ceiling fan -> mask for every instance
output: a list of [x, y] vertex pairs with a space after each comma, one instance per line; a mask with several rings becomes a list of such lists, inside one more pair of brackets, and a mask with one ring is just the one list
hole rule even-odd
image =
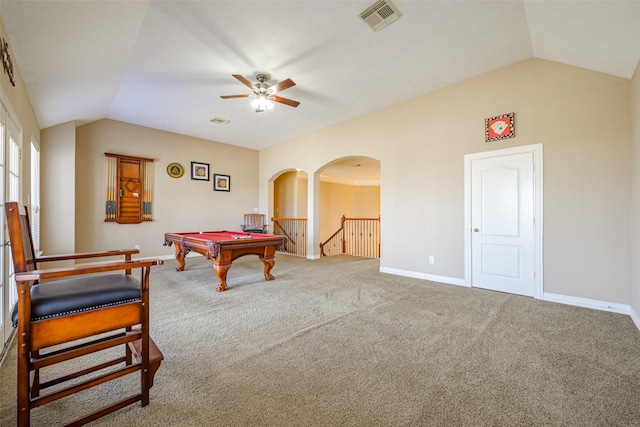
[[259, 73], [255, 76], [258, 81], [255, 85], [241, 75], [234, 74], [233, 77], [252, 90], [253, 94], [229, 95], [221, 96], [222, 99], [240, 98], [244, 98], [252, 96], [255, 98], [251, 104], [255, 109], [256, 112], [262, 112], [273, 107], [272, 101], [284, 104], [293, 107], [297, 107], [301, 102], [281, 97], [275, 94], [291, 87], [296, 84], [289, 78], [278, 83], [272, 86], [266, 83], [271, 77], [264, 73]]

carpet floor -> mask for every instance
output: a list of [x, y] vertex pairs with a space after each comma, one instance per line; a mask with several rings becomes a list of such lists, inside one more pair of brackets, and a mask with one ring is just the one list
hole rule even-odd
[[[149, 406], [132, 405], [91, 424], [101, 426], [433, 426], [640, 426], [640, 334], [629, 316], [557, 304], [514, 295], [443, 284], [379, 273], [379, 260], [337, 255], [312, 261], [278, 253], [272, 272], [277, 279], [267, 282], [262, 277], [262, 264], [254, 256], [237, 259], [228, 273], [229, 291], [216, 293], [212, 264], [200, 257], [189, 257], [184, 272], [176, 272], [173, 260], [151, 270], [151, 336], [166, 356], [156, 376]], [[68, 421], [98, 404], [133, 390], [137, 382], [135, 377], [83, 392], [32, 411], [32, 426], [52, 426]], [[0, 425], [16, 425], [15, 377], [16, 353], [15, 342], [0, 370]]]

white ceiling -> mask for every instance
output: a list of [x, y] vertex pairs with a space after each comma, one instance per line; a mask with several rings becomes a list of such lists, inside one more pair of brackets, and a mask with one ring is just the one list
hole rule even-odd
[[352, 158], [343, 159], [336, 161], [326, 167], [321, 171], [320, 180], [322, 181], [343, 184], [373, 186], [380, 186], [380, 161], [367, 157], [350, 157]]
[[[141, 1], [1, 1], [0, 11], [13, 52], [13, 63], [19, 68], [42, 129], [72, 120], [82, 123], [108, 118], [258, 150], [532, 57], [552, 60], [630, 79], [640, 59], [640, 1], [418, 1], [394, 1], [403, 17], [375, 33], [357, 15], [373, 1]], [[241, 74], [253, 82], [256, 72], [271, 74], [271, 84], [291, 77], [297, 84], [279, 95], [302, 102], [298, 108], [278, 104], [267, 113], [255, 113], [246, 99], [221, 100], [220, 95], [248, 93], [248, 89], [230, 75]], [[216, 125], [209, 121], [213, 116], [231, 120], [227, 125]]]

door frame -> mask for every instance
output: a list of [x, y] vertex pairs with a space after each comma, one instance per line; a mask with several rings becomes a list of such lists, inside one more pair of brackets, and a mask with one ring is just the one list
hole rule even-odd
[[472, 177], [471, 166], [473, 160], [506, 156], [525, 153], [532, 153], [534, 165], [533, 175], [534, 185], [533, 191], [534, 203], [533, 210], [534, 214], [533, 257], [534, 278], [533, 282], [533, 298], [542, 300], [543, 294], [543, 149], [542, 144], [527, 145], [464, 155], [464, 228], [465, 250], [465, 286], [473, 287], [472, 279], [471, 210], [471, 181]]
[[[0, 299], [0, 303], [4, 305], [2, 310], [4, 318], [0, 323], [0, 327], [4, 328], [0, 341], [0, 366], [14, 337], [16, 329], [11, 325], [11, 315], [13, 306], [8, 306], [8, 299], [12, 286], [15, 293], [15, 281], [12, 285], [13, 268], [10, 256], [10, 247], [4, 243], [9, 241], [6, 226], [6, 218], [4, 215], [4, 205], [8, 198], [9, 193], [10, 179], [8, 179], [9, 169], [11, 163], [11, 159], [9, 155], [9, 144], [2, 143], [1, 148], [5, 150], [4, 155], [4, 187], [0, 193], [1, 198], [0, 203], [0, 214], [4, 217], [0, 223], [2, 226], [2, 239], [3, 250], [0, 251], [0, 261], [3, 265], [0, 271], [3, 276], [0, 280], [2, 280], [2, 286], [0, 290], [3, 294], [3, 298]], [[22, 177], [23, 169], [22, 160], [23, 136], [24, 130], [7, 96], [2, 88], [0, 88], [0, 114], [4, 115], [4, 142], [8, 142], [11, 135], [11, 131], [15, 130], [17, 134], [15, 140], [18, 146], [19, 153], [18, 166], [18, 176], [17, 201], [22, 202]], [[13, 122], [13, 130], [10, 122]]]

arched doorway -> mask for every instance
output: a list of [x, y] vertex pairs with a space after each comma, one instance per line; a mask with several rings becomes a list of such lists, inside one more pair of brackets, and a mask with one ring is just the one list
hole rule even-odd
[[316, 175], [319, 180], [319, 233], [321, 256], [336, 255], [340, 253], [347, 253], [360, 256], [379, 257], [380, 227], [380, 161], [369, 157], [359, 156], [338, 159], [325, 165]]
[[279, 235], [284, 235], [287, 239], [286, 252], [292, 255], [307, 257], [307, 232], [308, 177], [307, 172], [297, 169], [283, 171], [271, 180], [273, 187], [271, 192], [272, 196], [272, 203], [270, 211], [272, 215], [272, 233]]

